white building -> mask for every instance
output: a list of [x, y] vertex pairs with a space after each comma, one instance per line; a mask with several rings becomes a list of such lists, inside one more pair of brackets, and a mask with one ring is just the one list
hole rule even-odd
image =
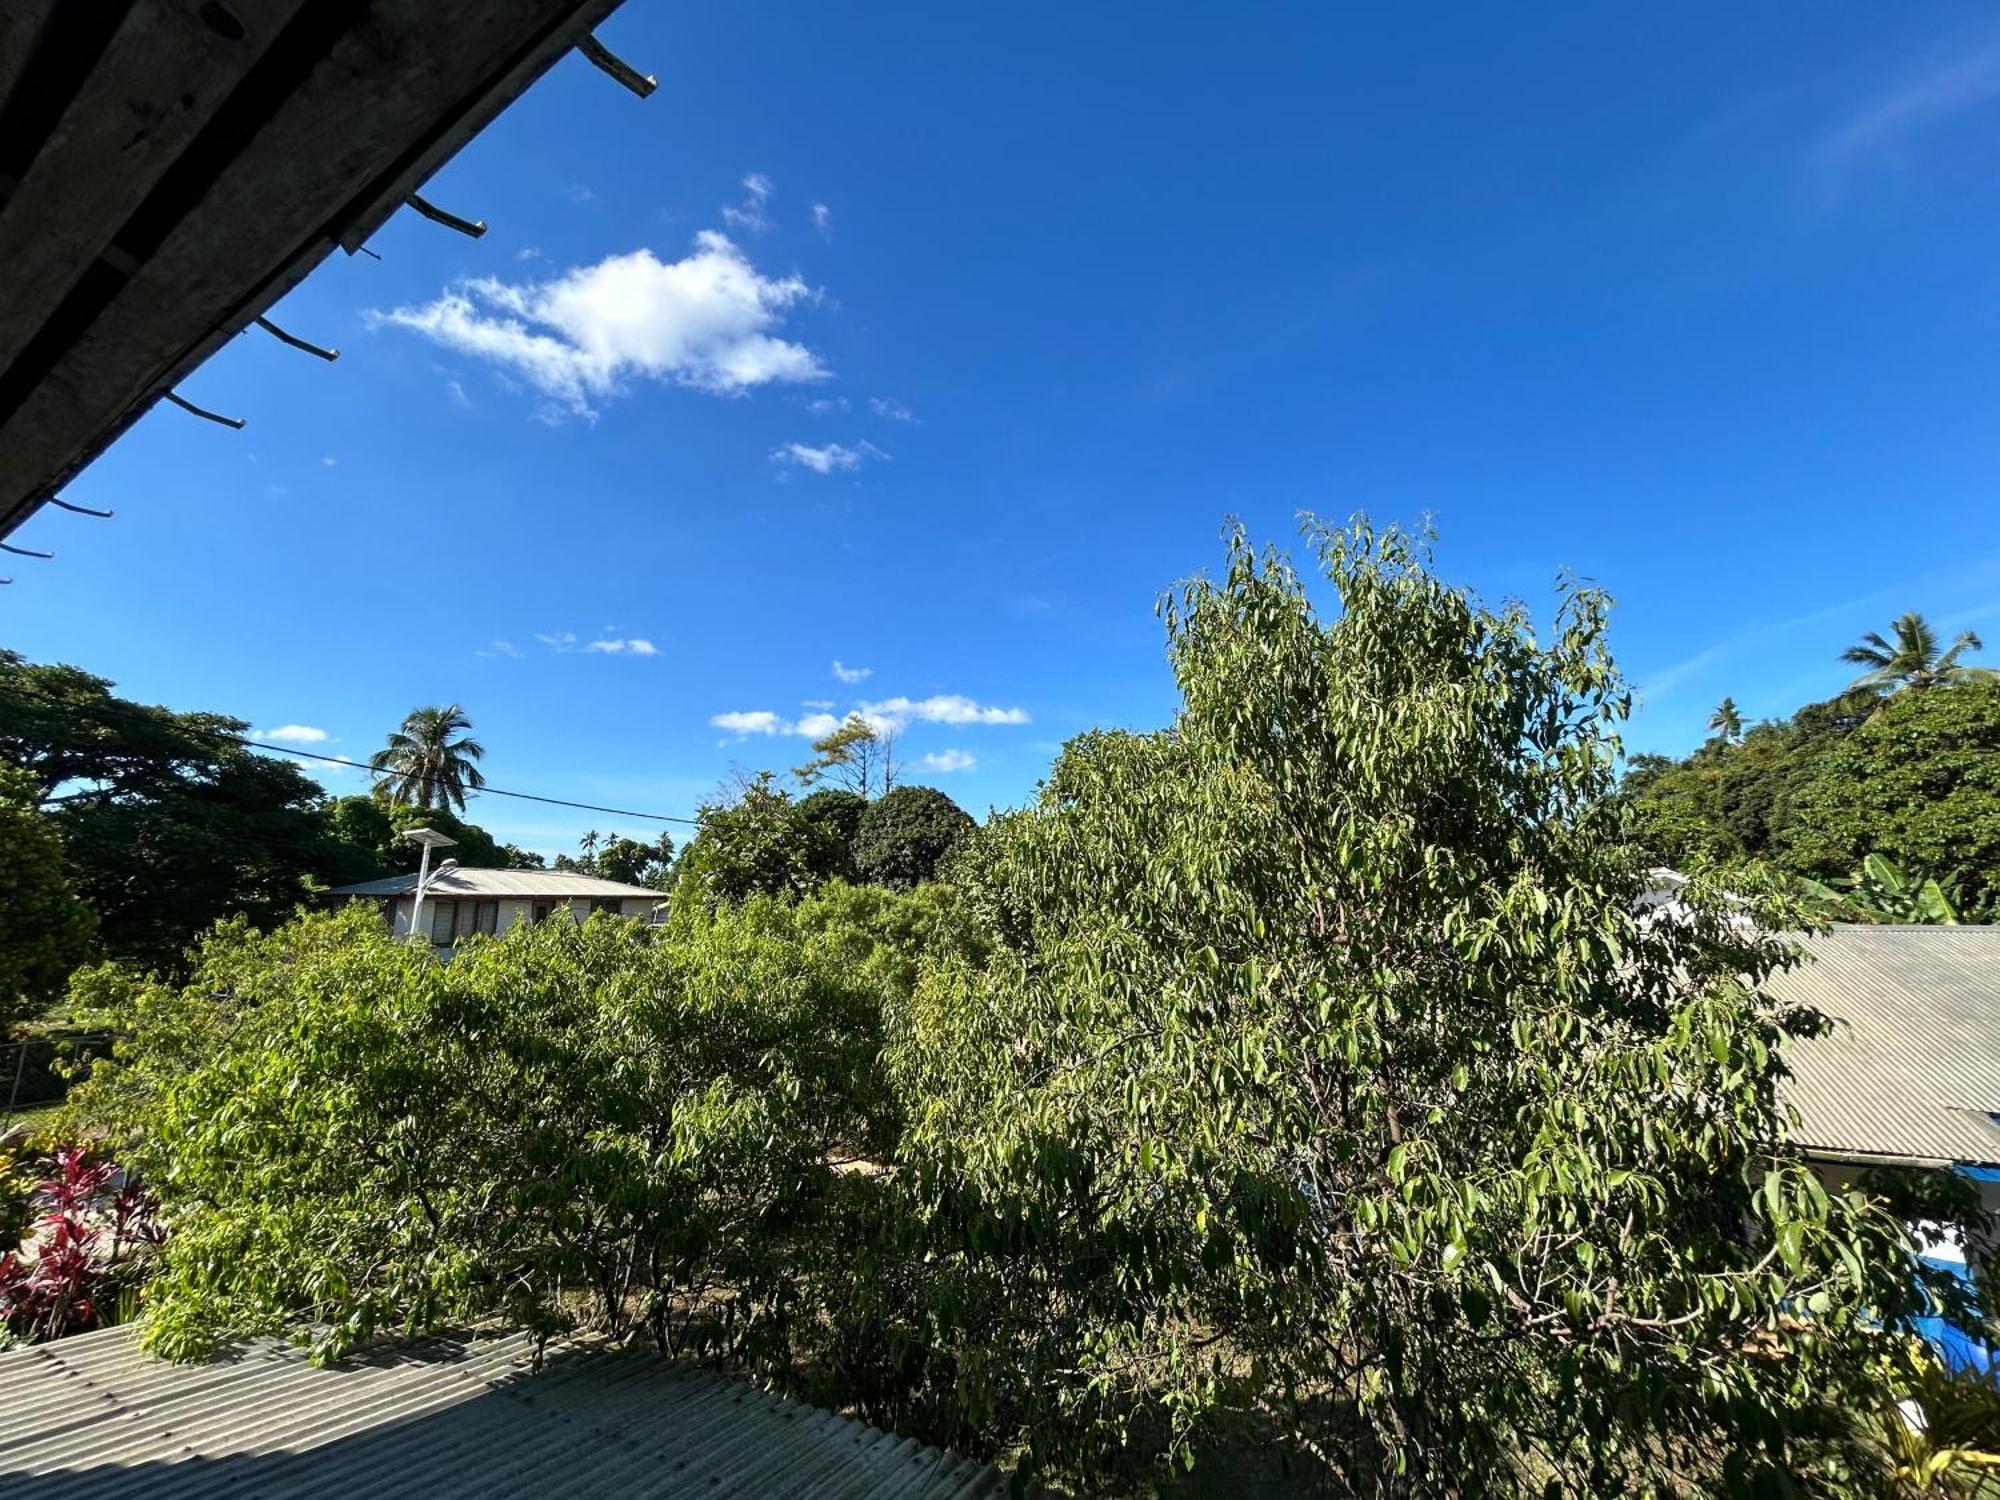
[[[422, 921], [435, 947], [448, 948], [470, 933], [499, 934], [519, 922], [541, 922], [560, 915], [578, 921], [598, 910], [656, 921], [667, 898], [662, 892], [581, 874], [556, 871], [453, 868], [432, 874], [427, 884]], [[333, 889], [333, 897], [376, 903], [398, 937], [409, 933], [418, 875], [412, 873]]]

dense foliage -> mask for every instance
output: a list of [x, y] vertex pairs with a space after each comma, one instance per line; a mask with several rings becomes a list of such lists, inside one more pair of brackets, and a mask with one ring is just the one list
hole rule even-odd
[[944, 793], [924, 785], [906, 785], [892, 789], [869, 804], [858, 821], [852, 847], [854, 867], [860, 880], [905, 890], [932, 878], [975, 825], [972, 818]]
[[173, 1230], [149, 1293], [149, 1344], [170, 1354], [197, 1354], [224, 1337], [314, 1320], [319, 1353], [335, 1354], [376, 1330], [497, 1314], [544, 1333], [581, 1324], [653, 1334], [668, 1348], [705, 1348], [766, 1360], [783, 1347], [791, 1294], [782, 1272], [837, 1188], [836, 1162], [858, 1144], [894, 1136], [878, 1065], [885, 994], [909, 982], [911, 961], [875, 951], [905, 934], [936, 938], [949, 913], [911, 898], [836, 892], [794, 907], [759, 899], [656, 929], [608, 916], [514, 928], [503, 940], [465, 943], [448, 966], [390, 937], [369, 911], [303, 918], [267, 937], [234, 925], [207, 941], [190, 982], [177, 988], [103, 968], [80, 977], [80, 998], [127, 1039], [74, 1095], [71, 1107], [121, 1143], [127, 1159], [168, 1195]]
[[1936, 877], [1966, 920], [1987, 921], [2000, 912], [2000, 681], [1975, 677], [1881, 699], [1870, 690], [1803, 708], [1789, 720], [1754, 726], [1737, 742], [1718, 737], [1682, 761], [1637, 756], [1624, 784], [1636, 836], [1651, 855], [1680, 867], [1707, 860], [1753, 858], [1826, 883], [1849, 875], [1872, 853]]
[[34, 808], [32, 780], [25, 774], [0, 763], [0, 1016], [0, 1038], [12, 1022], [45, 1004], [85, 955], [94, 924], [89, 909], [78, 899], [71, 884], [56, 831]]
[[[1777, 1091], [1787, 1042], [1825, 1024], [1766, 995], [1802, 910], [1773, 877], [1698, 869], [1667, 913], [1635, 911], [1647, 864], [1673, 838], [1698, 856], [1789, 850], [1837, 821], [1816, 780], [1833, 758], [1924, 745], [1926, 796], [1982, 784], [1978, 682], [1851, 698], [1722, 738], [1688, 765], [1653, 764], [1613, 795], [1627, 692], [1605, 649], [1603, 596], [1572, 587], [1545, 634], [1518, 605], [1496, 612], [1434, 578], [1421, 542], [1365, 526], [1309, 533], [1339, 607], [1322, 617], [1287, 559], [1234, 540], [1223, 577], [1186, 584], [1163, 604], [1181, 709], [1164, 732], [1086, 734], [1068, 745], [1035, 804], [979, 827], [929, 788], [794, 797], [765, 774], [702, 810], [660, 927], [602, 915], [471, 938], [443, 965], [362, 910], [216, 931], [179, 983], [108, 964], [77, 976], [79, 1019], [119, 1036], [69, 1108], [161, 1192], [169, 1233], [144, 1296], [149, 1346], [185, 1357], [247, 1332], [294, 1330], [331, 1358], [376, 1332], [494, 1316], [545, 1335], [584, 1325], [722, 1359], [932, 1440], [1017, 1463], [1021, 1479], [1093, 1492], [1159, 1485], [1232, 1443], [1284, 1453], [1294, 1480], [1355, 1494], [1886, 1494], [1939, 1459], [1885, 1445], [1873, 1415], [1929, 1378], [1897, 1331], [1934, 1295], [1961, 1322], [1985, 1311], [1914, 1264], [1904, 1220], [1972, 1221], [1967, 1184], [1934, 1175], [1829, 1188], [1788, 1144]], [[655, 874], [666, 848], [618, 840], [614, 856]]]
[[1020, 1441], [1031, 1462], [1091, 1470], [1133, 1453], [1188, 1457], [1229, 1416], [1265, 1419], [1349, 1488], [1447, 1493], [1476, 1473], [1494, 1489], [1576, 1495], [1701, 1490], [1799, 1471], [1809, 1413], [1862, 1378], [1869, 1310], [1893, 1312], [1905, 1297], [1901, 1228], [1857, 1197], [1829, 1194], [1780, 1136], [1775, 1090], [1782, 1041], [1818, 1024], [1762, 999], [1755, 981], [1788, 961], [1783, 945], [1731, 920], [1716, 891], [1693, 884], [1684, 920], [1644, 922], [1631, 911], [1642, 870], [1606, 802], [1627, 695], [1603, 648], [1603, 598], [1572, 589], [1547, 646], [1517, 608], [1494, 615], [1431, 578], [1414, 543], [1364, 530], [1314, 534], [1342, 612], [1321, 623], [1286, 562], [1236, 543], [1224, 582], [1189, 584], [1166, 607], [1183, 712], [1166, 734], [1088, 736], [1068, 747], [1037, 808], [996, 821], [976, 888], [1010, 943], [999, 961], [936, 970], [894, 1055], [935, 1261], [933, 1295], [960, 1309], [957, 1379], [981, 1422]]
[[192, 937], [225, 915], [242, 913], [262, 922], [281, 919], [306, 893], [327, 849], [320, 790], [291, 763], [251, 753], [234, 742], [249, 727], [242, 721], [211, 714], [179, 714], [114, 697], [108, 682], [72, 667], [28, 665], [16, 653], [0, 651], [0, 760], [32, 776], [41, 810], [60, 839], [71, 884], [97, 917], [99, 945], [106, 954], [146, 965], [172, 964]]
[[675, 848], [671, 836], [662, 833], [649, 843], [614, 833], [603, 837], [591, 830], [582, 837], [577, 856], [557, 855], [553, 866], [556, 870], [584, 874], [607, 880], [664, 891], [670, 889]]

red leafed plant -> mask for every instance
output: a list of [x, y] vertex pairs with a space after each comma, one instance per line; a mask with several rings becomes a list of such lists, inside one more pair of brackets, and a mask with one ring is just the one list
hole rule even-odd
[[118, 1321], [120, 1295], [135, 1283], [140, 1260], [164, 1238], [151, 1194], [109, 1159], [72, 1144], [53, 1153], [54, 1173], [38, 1185], [33, 1200], [40, 1212], [25, 1243], [0, 1257], [0, 1326], [14, 1337], [31, 1341], [51, 1339]]

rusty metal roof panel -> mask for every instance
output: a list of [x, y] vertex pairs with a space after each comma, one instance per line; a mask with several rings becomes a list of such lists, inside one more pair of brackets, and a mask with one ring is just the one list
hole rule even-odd
[[779, 1399], [739, 1381], [644, 1353], [568, 1345], [553, 1350], [543, 1371], [530, 1371], [526, 1335], [421, 1341], [381, 1351], [339, 1369], [313, 1370], [297, 1348], [262, 1339], [215, 1363], [178, 1367], [139, 1352], [129, 1326], [0, 1355], [0, 1491], [31, 1487], [38, 1499], [143, 1494], [154, 1500], [236, 1491], [266, 1497], [342, 1494], [479, 1497], [528, 1491], [553, 1496], [887, 1496], [932, 1500], [995, 1494], [1005, 1485], [999, 1472], [833, 1413]]
[[1782, 1092], [1803, 1118], [1794, 1139], [1819, 1152], [1983, 1165], [2000, 1164], [2000, 1046], [2000, 926], [1842, 926], [1805, 942], [1812, 960], [1766, 985], [1780, 999], [1812, 1005], [1838, 1022], [1831, 1036], [1787, 1045], [1784, 1055], [1795, 1073]]

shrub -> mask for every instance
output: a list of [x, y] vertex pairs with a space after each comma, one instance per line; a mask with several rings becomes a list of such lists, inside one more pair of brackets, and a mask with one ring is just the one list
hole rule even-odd
[[33, 1217], [24, 1240], [0, 1253], [0, 1331], [14, 1339], [41, 1341], [117, 1322], [124, 1294], [138, 1283], [146, 1258], [162, 1241], [151, 1195], [115, 1163], [80, 1145], [57, 1148], [50, 1161], [51, 1174], [35, 1186], [27, 1201]]
[[146, 1296], [146, 1344], [172, 1356], [196, 1356], [233, 1337], [311, 1325], [316, 1358], [332, 1358], [377, 1331], [491, 1317], [546, 1335], [583, 1325], [775, 1368], [786, 1361], [797, 1306], [791, 1259], [828, 1262], [813, 1240], [841, 1161], [893, 1129], [878, 1068], [882, 987], [895, 971], [840, 909], [848, 897], [796, 909], [762, 897], [651, 928], [611, 916], [514, 928], [502, 939], [467, 943], [447, 966], [388, 936], [367, 911], [304, 917], [268, 936], [230, 926], [203, 945], [191, 981], [178, 989], [106, 968], [79, 985], [78, 1001], [123, 1037], [69, 1104], [168, 1190], [172, 1234]]
[[974, 821], [945, 794], [927, 786], [907, 785], [895, 788], [869, 804], [859, 823], [852, 848], [857, 879], [904, 891], [933, 878], [945, 860], [974, 827]]

